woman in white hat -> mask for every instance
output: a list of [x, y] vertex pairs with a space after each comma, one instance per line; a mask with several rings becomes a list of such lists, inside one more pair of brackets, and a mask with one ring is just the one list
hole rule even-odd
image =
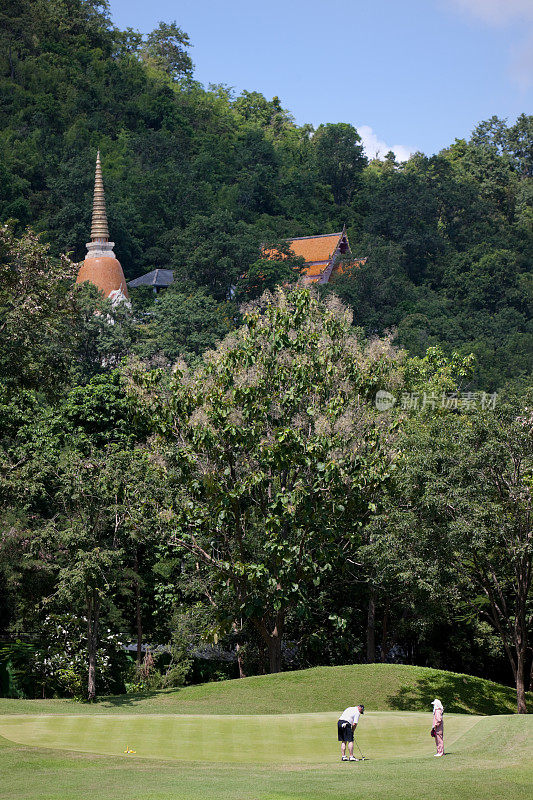
[[443, 712], [444, 710], [441, 702], [438, 698], [432, 701], [433, 709], [433, 722], [432, 735], [434, 735], [437, 751], [434, 757], [440, 757], [444, 755], [443, 732]]

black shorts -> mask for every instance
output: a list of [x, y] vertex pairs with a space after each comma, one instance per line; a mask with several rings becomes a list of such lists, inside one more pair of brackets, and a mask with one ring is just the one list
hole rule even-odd
[[354, 735], [351, 723], [347, 721], [343, 720], [338, 720], [338, 742], [354, 742]]

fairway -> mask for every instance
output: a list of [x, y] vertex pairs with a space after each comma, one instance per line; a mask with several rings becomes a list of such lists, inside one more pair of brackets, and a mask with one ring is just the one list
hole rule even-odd
[[[190, 761], [197, 760], [205, 742], [210, 742], [210, 760], [217, 762], [246, 762], [278, 764], [330, 762], [339, 758], [339, 749], [336, 739], [336, 713], [250, 716], [154, 715], [34, 716], [0, 716], [0, 734], [11, 741], [35, 747], [45, 747], [122, 756], [127, 747], [136, 751], [127, 758], [176, 759]], [[365, 715], [357, 730], [357, 740], [365, 755], [373, 759], [402, 758], [429, 755], [434, 752], [433, 740], [429, 737], [430, 718], [429, 714], [398, 712], [377, 712]], [[446, 742], [449, 749], [462, 736], [480, 721], [478, 716], [448, 715], [446, 719]]]

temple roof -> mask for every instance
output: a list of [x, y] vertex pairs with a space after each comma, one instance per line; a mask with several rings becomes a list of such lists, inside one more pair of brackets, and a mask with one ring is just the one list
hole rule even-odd
[[291, 249], [296, 256], [304, 257], [306, 264], [321, 262], [328, 263], [338, 246], [343, 234], [342, 231], [337, 233], [314, 236], [300, 237], [288, 240]]
[[333, 270], [337, 269], [340, 255], [351, 252], [345, 229], [340, 232], [315, 236], [299, 237], [288, 240], [292, 252], [296, 255], [304, 258], [305, 264], [302, 274], [303, 280], [308, 283], [312, 282], [325, 283], [329, 281]]
[[134, 288], [142, 285], [146, 285], [158, 288], [166, 287], [172, 284], [174, 279], [173, 274], [173, 270], [158, 268], [128, 282], [129, 288]]

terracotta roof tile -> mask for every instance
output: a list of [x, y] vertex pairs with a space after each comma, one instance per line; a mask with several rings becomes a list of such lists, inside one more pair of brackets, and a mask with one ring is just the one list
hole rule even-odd
[[[302, 274], [305, 283], [320, 281], [327, 282], [330, 276], [332, 267], [335, 273], [348, 269], [340, 264], [333, 266], [332, 258], [344, 238], [342, 252], [349, 251], [349, 245], [345, 236], [345, 230], [337, 233], [295, 238], [286, 240], [295, 255], [303, 258], [305, 262]], [[358, 267], [361, 262], [354, 262]], [[266, 254], [273, 251], [266, 250]]]
[[328, 262], [333, 254], [343, 233], [337, 233], [317, 236], [303, 237], [288, 240], [292, 251], [298, 256], [303, 257], [306, 262]]

